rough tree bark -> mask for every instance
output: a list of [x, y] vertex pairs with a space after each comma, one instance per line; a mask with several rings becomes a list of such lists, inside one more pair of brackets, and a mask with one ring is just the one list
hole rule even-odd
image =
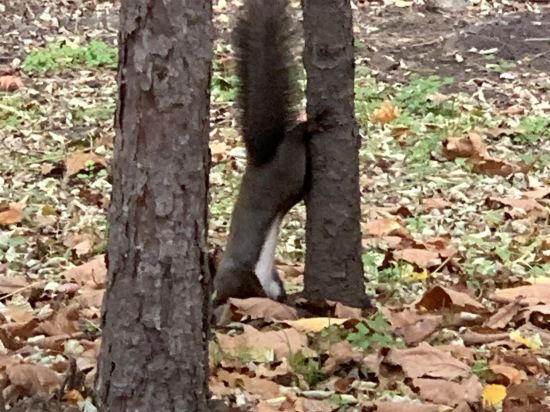
[[323, 123], [329, 126], [326, 130], [313, 136], [309, 145], [311, 165], [311, 189], [306, 196], [307, 214], [306, 243], [307, 249], [304, 293], [310, 299], [333, 299], [356, 306], [364, 306], [369, 302], [365, 294], [361, 253], [359, 170], [358, 152], [360, 143], [357, 135], [354, 113], [354, 66], [351, 0], [303, 0], [305, 42], [304, 63], [307, 74], [307, 112], [309, 119], [323, 113]]
[[206, 245], [207, 223], [209, 92], [212, 42], [211, 1], [171, 0], [123, 0], [121, 6], [121, 23], [119, 37], [119, 93], [115, 124], [116, 133], [108, 247], [108, 284], [104, 304], [102, 345], [96, 382], [97, 398], [101, 410], [110, 412], [125, 411], [208, 411], [208, 369], [207, 346], [209, 318], [208, 307], [210, 287]]

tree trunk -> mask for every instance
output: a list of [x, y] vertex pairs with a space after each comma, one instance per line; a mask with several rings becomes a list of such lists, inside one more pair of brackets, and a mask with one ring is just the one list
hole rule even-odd
[[307, 116], [313, 119], [323, 113], [323, 123], [329, 126], [326, 130], [313, 136], [309, 145], [311, 165], [311, 189], [306, 196], [307, 214], [306, 243], [307, 249], [304, 293], [310, 300], [327, 299], [336, 300], [356, 306], [364, 306], [369, 302], [365, 294], [361, 254], [359, 170], [358, 152], [360, 144], [356, 130], [354, 112], [354, 66], [352, 20], [350, 0], [303, 0], [305, 41], [304, 62], [307, 74]]
[[112, 412], [123, 411], [207, 411], [208, 342], [210, 281], [206, 246], [207, 224], [209, 93], [212, 43], [211, 1], [164, 1], [122, 0], [119, 41], [119, 96], [115, 122], [116, 136], [113, 166], [113, 185], [108, 246], [108, 282], [103, 311], [103, 337], [96, 382], [97, 398], [100, 410]]

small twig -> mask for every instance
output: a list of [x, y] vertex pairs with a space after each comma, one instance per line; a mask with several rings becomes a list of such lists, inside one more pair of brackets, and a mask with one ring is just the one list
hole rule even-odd
[[435, 270], [431, 272], [431, 275], [433, 275], [437, 273], [450, 261], [451, 257], [452, 256], [448, 256]]
[[524, 39], [524, 41], [529, 42], [550, 42], [550, 37], [544, 37], [542, 38], [530, 38]]
[[0, 301], [4, 300], [13, 296], [27, 289], [37, 286], [42, 283], [45, 283], [44, 279], [39, 281], [37, 281], [25, 286], [15, 290], [16, 291], [11, 292], [0, 297]]

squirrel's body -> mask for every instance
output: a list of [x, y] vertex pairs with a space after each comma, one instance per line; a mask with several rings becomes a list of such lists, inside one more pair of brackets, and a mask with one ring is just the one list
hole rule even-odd
[[247, 166], [233, 211], [228, 242], [214, 280], [217, 301], [221, 302], [230, 297], [268, 296], [279, 300], [285, 296], [284, 289], [274, 267], [274, 253], [279, 226], [286, 213], [303, 198], [306, 174], [306, 163], [305, 124], [296, 124], [294, 108], [295, 85], [293, 81], [295, 69], [289, 43], [292, 32], [291, 20], [287, 12], [287, 0], [248, 0], [235, 28], [235, 46], [237, 54], [237, 71], [240, 81], [240, 87], [237, 99], [244, 142], [247, 150]]

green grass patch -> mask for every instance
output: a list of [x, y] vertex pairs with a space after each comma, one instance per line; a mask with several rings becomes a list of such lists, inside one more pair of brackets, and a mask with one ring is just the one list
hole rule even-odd
[[86, 44], [79, 45], [57, 42], [49, 44], [45, 47], [34, 50], [28, 54], [23, 63], [23, 70], [29, 74], [38, 74], [42, 75], [47, 73], [58, 72], [66, 69], [83, 67], [88, 68], [95, 68], [99, 67], [116, 68], [118, 59], [118, 52], [116, 48], [110, 46], [103, 41], [93, 40]]

